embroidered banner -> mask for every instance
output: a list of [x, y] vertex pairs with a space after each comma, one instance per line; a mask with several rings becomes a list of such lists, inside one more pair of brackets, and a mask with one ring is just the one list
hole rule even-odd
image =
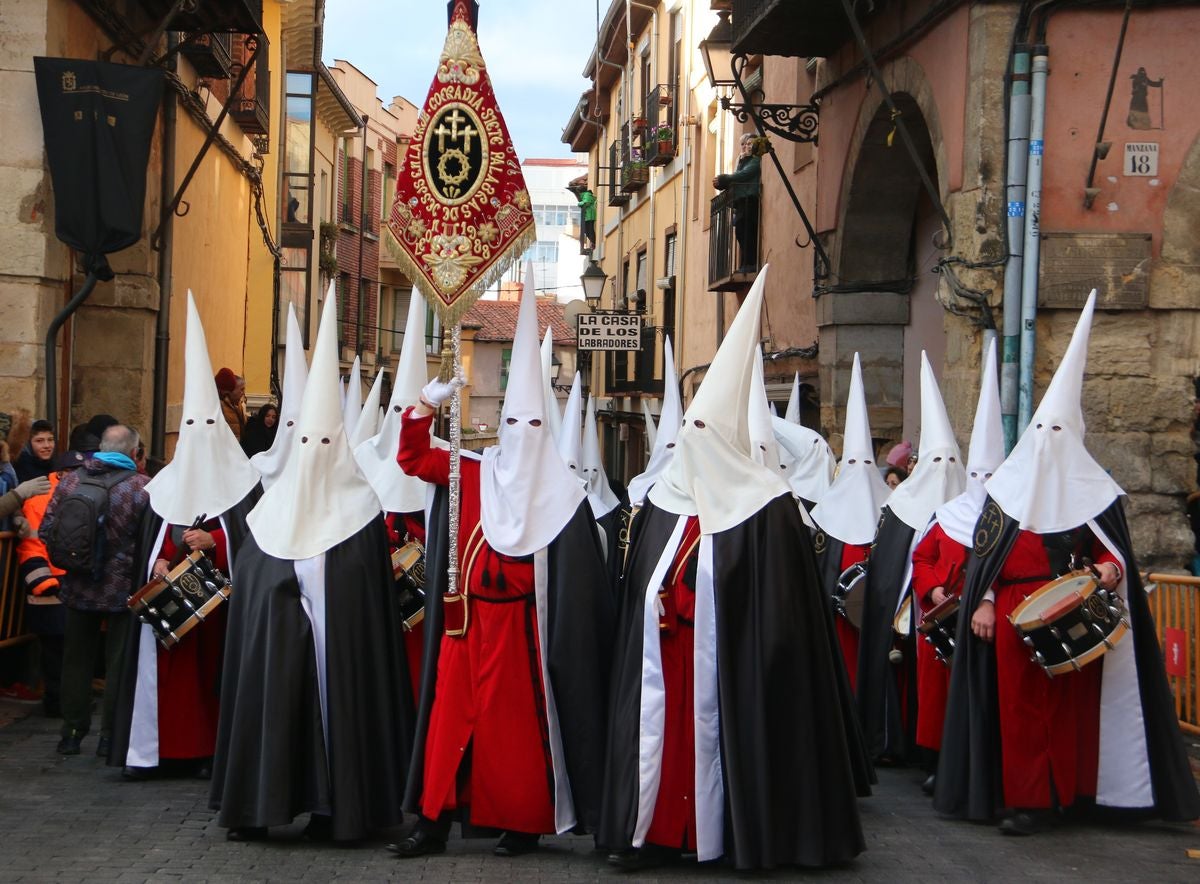
[[536, 240], [530, 201], [518, 159], [496, 101], [475, 33], [471, 0], [456, 0], [436, 75], [398, 173], [395, 199], [387, 227], [387, 243], [401, 269], [422, 291], [447, 326], [456, 323], [485, 290]]

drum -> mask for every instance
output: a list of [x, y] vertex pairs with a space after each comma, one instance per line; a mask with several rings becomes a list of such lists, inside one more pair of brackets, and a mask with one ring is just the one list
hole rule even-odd
[[960, 598], [956, 596], [949, 596], [940, 604], [933, 608], [923, 616], [917, 628], [923, 639], [933, 646], [938, 660], [949, 666], [954, 652], [960, 602]]
[[392, 554], [392, 563], [395, 583], [400, 595], [400, 604], [404, 631], [411, 631], [423, 621], [425, 600], [425, 550], [421, 543], [414, 540], [394, 550]]
[[834, 589], [832, 598], [835, 613], [845, 619], [856, 629], [861, 628], [867, 570], [867, 562], [858, 562], [841, 573]]
[[1089, 572], [1073, 572], [1044, 585], [1014, 609], [1008, 618], [1032, 653], [1032, 658], [1052, 676], [1078, 670], [1101, 656], [1116, 645], [1130, 629], [1123, 599], [1114, 591], [1103, 589]]
[[893, 622], [893, 629], [897, 636], [902, 638], [906, 638], [911, 634], [912, 618], [912, 597], [910, 593], [904, 600], [894, 617]]
[[172, 649], [190, 631], [228, 599], [232, 589], [230, 582], [201, 551], [193, 551], [163, 578], [154, 580], [144, 586], [130, 598], [127, 604], [131, 611], [152, 629], [158, 642], [166, 649]]

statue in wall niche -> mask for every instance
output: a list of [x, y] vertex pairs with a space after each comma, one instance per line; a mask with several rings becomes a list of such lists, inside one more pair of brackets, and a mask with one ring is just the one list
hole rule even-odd
[[[1144, 67], [1139, 67], [1136, 73], [1130, 76], [1131, 82], [1131, 96], [1127, 122], [1128, 128], [1144, 130], [1165, 128], [1165, 118], [1163, 112], [1163, 94], [1162, 89], [1165, 77], [1154, 80], [1149, 77]], [[1149, 88], [1159, 88], [1159, 99], [1160, 112], [1158, 126], [1153, 125], [1149, 108]]]

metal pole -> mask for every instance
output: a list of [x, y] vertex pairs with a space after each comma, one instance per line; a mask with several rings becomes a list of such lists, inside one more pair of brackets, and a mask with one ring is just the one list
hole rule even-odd
[[1027, 176], [1027, 211], [1024, 240], [1025, 254], [1022, 278], [1018, 416], [1017, 433], [1022, 433], [1031, 419], [1033, 410], [1033, 378], [1035, 361], [1036, 329], [1040, 242], [1040, 211], [1043, 165], [1046, 92], [1048, 72], [1048, 45], [1033, 46], [1032, 74], [1031, 87], [1032, 91]]
[[1028, 46], [1020, 45], [1015, 48], [1012, 66], [1008, 132], [1008, 169], [1006, 185], [1008, 253], [1004, 276], [1002, 356], [1000, 369], [1001, 385], [1000, 394], [1005, 451], [1010, 453], [1017, 440], [1017, 427], [1022, 276], [1024, 257], [1024, 231], [1026, 212], [1026, 180], [1029, 143], [1030, 109], [1030, 51]]
[[58, 402], [56, 354], [58, 332], [66, 321], [90, 295], [102, 273], [106, 279], [112, 279], [112, 273], [102, 255], [89, 272], [81, 288], [52, 320], [47, 331], [45, 342], [46, 412], [46, 419], [54, 428], [57, 439], [64, 435], [58, 425]]
[[[448, 492], [449, 497], [448, 530], [448, 553], [447, 594], [455, 594], [458, 590], [459, 561], [458, 542], [460, 516], [461, 442], [461, 389], [456, 389], [451, 400], [450, 415], [450, 466]], [[462, 369], [461, 336], [461, 322], [456, 322], [452, 328], [453, 377], [458, 377]]]
[[[166, 413], [170, 341], [170, 315], [173, 267], [173, 228], [174, 212], [161, 217], [159, 229], [161, 240], [158, 256], [157, 280], [159, 288], [159, 301], [156, 319], [151, 424], [150, 455], [157, 458], [165, 458]], [[175, 189], [175, 161], [177, 130], [177, 98], [171, 89], [164, 90], [161, 195], [165, 202]], [[168, 50], [173, 50], [178, 42], [175, 33], [168, 33]], [[174, 71], [177, 66], [176, 56], [170, 51], [169, 70]]]
[[368, 222], [367, 205], [367, 198], [368, 178], [366, 161], [367, 155], [368, 116], [363, 113], [362, 120], [361, 191], [360, 196], [359, 238], [357, 284], [356, 336], [355, 347], [356, 356], [361, 356], [362, 346], [362, 333], [363, 329], [362, 316], [364, 307], [363, 300], [363, 253], [365, 242], [366, 226]]

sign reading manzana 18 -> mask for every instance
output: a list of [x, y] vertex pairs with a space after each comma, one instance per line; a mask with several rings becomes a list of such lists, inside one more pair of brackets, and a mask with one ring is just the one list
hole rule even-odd
[[495, 100], [466, 3], [456, 3], [437, 71], [398, 177], [396, 196], [388, 223], [389, 244], [403, 272], [415, 282], [446, 324], [453, 324], [536, 238], [530, 200], [517, 158]]

